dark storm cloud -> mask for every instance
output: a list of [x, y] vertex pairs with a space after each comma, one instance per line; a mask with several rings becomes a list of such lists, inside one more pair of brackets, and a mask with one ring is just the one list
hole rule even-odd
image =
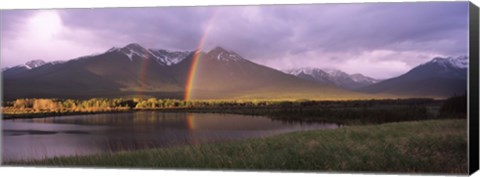
[[169, 8], [164, 7], [160, 8], [117, 8], [95, 9], [85, 9], [65, 10], [60, 12], [63, 21], [65, 25], [75, 28], [80, 28], [96, 32], [106, 45], [113, 40], [123, 39], [122, 42], [136, 42], [153, 47], [162, 47], [182, 49], [193, 49], [200, 38], [204, 24], [211, 15], [211, 8], [197, 8], [185, 7], [181, 8], [177, 7], [171, 7]]
[[[285, 22], [292, 28], [298, 28], [296, 37], [292, 40], [300, 43], [307, 44], [303, 48], [317, 49], [329, 51], [370, 50], [381, 48], [399, 50], [422, 49], [432, 50], [433, 49], [441, 49], [443, 52], [466, 51], [466, 45], [439, 46], [423, 45], [428, 42], [434, 41], [447, 40], [460, 43], [465, 41], [468, 30], [467, 17], [467, 3], [389, 3], [385, 4], [379, 3], [375, 4], [360, 4], [324, 5], [317, 7], [310, 7], [311, 13], [306, 17], [300, 13], [295, 13], [295, 8], [277, 10], [276, 13], [289, 13], [293, 15], [291, 20]], [[405, 48], [402, 43], [409, 43], [412, 48]]]
[[[447, 56], [466, 55], [468, 44], [468, 2], [420, 2], [416, 3], [376, 3], [342, 4], [292, 5], [246, 6], [175, 7], [141, 8], [116, 8], [72, 9], [56, 10], [63, 26], [62, 40], [75, 41], [71, 46], [91, 46], [92, 51], [107, 49], [112, 46], [121, 47], [131, 42], [136, 42], [150, 48], [160, 48], [186, 50], [195, 50], [202, 36], [206, 36], [204, 50], [219, 46], [235, 51], [246, 58], [279, 69], [303, 66], [341, 66], [350, 73], [363, 72], [348, 64], [356, 60], [365, 65], [386, 62], [372, 67], [379, 71], [369, 74], [374, 75], [388, 71], [393, 75], [398, 74], [435, 56]], [[6, 33], [10, 39], [17, 33], [16, 24], [29, 16], [23, 11], [2, 13], [2, 42]]]
[[[454, 55], [465, 54], [467, 50], [466, 46], [468, 29], [467, 16], [467, 3], [399, 3], [349, 4], [278, 6], [264, 6], [260, 8], [250, 7], [241, 8], [233, 7], [225, 8], [220, 11], [221, 17], [214, 23], [219, 27], [215, 31], [215, 35], [210, 37], [219, 45], [226, 46], [239, 51], [252, 58], [263, 57], [276, 57], [286, 54], [297, 54], [313, 50], [327, 52], [359, 52], [380, 49], [404, 51], [413, 50], [420, 50], [441, 53], [447, 55]], [[254, 20], [249, 20], [247, 15], [255, 15]]]

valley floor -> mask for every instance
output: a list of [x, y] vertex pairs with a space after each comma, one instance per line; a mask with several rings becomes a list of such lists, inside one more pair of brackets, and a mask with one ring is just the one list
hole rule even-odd
[[353, 172], [385, 172], [408, 173], [441, 173], [466, 174], [468, 169], [467, 152], [467, 123], [465, 119], [445, 120], [432, 120], [414, 121], [373, 125], [363, 125], [347, 126], [332, 130], [321, 130], [290, 133], [264, 138], [187, 146], [112, 153], [112, 154], [71, 157], [65, 157], [34, 161], [11, 162], [4, 165], [49, 166], [107, 167], [124, 168], [155, 168], [176, 169], [265, 170], [283, 170]]

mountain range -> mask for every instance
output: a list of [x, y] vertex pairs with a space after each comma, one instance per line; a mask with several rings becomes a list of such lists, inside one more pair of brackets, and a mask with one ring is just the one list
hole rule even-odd
[[62, 62], [39, 63], [34, 66], [25, 65], [3, 70], [4, 92], [4, 99], [9, 100], [20, 98], [42, 97], [47, 98], [69, 98], [84, 99], [94, 97], [117, 97], [148, 96], [180, 99], [184, 97], [186, 87], [193, 61], [198, 56], [197, 69], [192, 90], [192, 99], [237, 99], [308, 98], [333, 99], [361, 98], [364, 94], [348, 91], [332, 86], [305, 80], [262, 65], [254, 63], [231, 51], [226, 50], [220, 47], [215, 48], [208, 52], [198, 51], [187, 51], [183, 52], [162, 50], [146, 49], [137, 44], [133, 43], [121, 48], [112, 48], [102, 54], [86, 56]]
[[365, 76], [359, 73], [355, 74], [348, 74], [342, 71], [335, 69], [328, 68], [324, 69], [308, 67], [303, 67], [305, 68], [301, 68], [286, 70], [285, 73], [291, 74], [304, 79], [315, 81], [321, 83], [334, 85], [338, 87], [346, 89], [353, 90], [368, 86], [372, 84], [378, 83], [380, 80]]
[[436, 58], [429, 62], [414, 68], [402, 76], [382, 81], [359, 74], [350, 75], [339, 70], [311, 68], [302, 68], [283, 72], [272, 68], [255, 63], [232, 51], [217, 47], [207, 52], [201, 51], [172, 51], [160, 49], [147, 49], [136, 43], [132, 43], [120, 48], [114, 47], [101, 54], [85, 56], [66, 61], [46, 62], [39, 60], [34, 60], [18, 66], [2, 69], [4, 99], [9, 100], [20, 98], [66, 98], [85, 99], [95, 97], [135, 97], [139, 96], [183, 99], [185, 95], [187, 83], [192, 79], [189, 74], [193, 66], [197, 68], [192, 82], [191, 97], [195, 99], [361, 99], [383, 97], [403, 97], [416, 96], [447, 97], [455, 94], [464, 93], [466, 89], [466, 66], [469, 60], [465, 57], [451, 58]]

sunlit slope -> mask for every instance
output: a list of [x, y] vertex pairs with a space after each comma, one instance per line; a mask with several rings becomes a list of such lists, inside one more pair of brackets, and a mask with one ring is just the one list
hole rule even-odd
[[[296, 77], [268, 67], [257, 64], [245, 59], [233, 52], [218, 47], [206, 53], [201, 53], [198, 59], [198, 63], [192, 85], [192, 99], [339, 99], [362, 98], [369, 97], [364, 94], [355, 93], [338, 88], [330, 85], [322, 84]], [[187, 63], [192, 63], [193, 58], [184, 60], [185, 63], [179, 63], [177, 71], [182, 70], [181, 67], [189, 66]], [[184, 82], [188, 81], [188, 75], [182, 75]]]

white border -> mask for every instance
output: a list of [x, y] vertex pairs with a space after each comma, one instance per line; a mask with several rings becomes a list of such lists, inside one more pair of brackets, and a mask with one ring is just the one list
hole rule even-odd
[[[217, 5], [248, 5], [271, 4], [301, 4], [324, 3], [351, 3], [374, 2], [424, 2], [429, 0], [395, 0], [391, 1], [367, 0], [279, 0], [232, 0], [228, 1], [212, 0], [192, 1], [188, 2], [184, 1], [163, 1], [141, 0], [85, 0], [68, 1], [62, 0], [2, 0], [0, 3], [0, 9], [41, 9], [64, 8], [82, 8], [105, 7], [147, 7], [170, 6], [194, 6]], [[419, 175], [402, 175], [366, 174], [343, 174], [321, 173], [293, 173], [289, 172], [285, 173], [275, 172], [243, 172], [221, 171], [201, 171], [179, 170], [141, 170], [119, 169], [100, 169], [60, 168], [16, 167], [0, 167], [0, 174], [3, 176], [28, 176], [32, 177], [43, 176], [47, 176], [51, 177], [68, 175], [70, 177], [103, 176], [128, 177], [137, 176], [156, 176], [160, 175], [171, 176], [239, 176], [250, 175], [253, 177], [268, 176], [288, 177], [297, 176], [316, 176], [328, 174], [329, 177], [362, 176], [368, 177], [385, 176], [421, 176]], [[480, 7], [480, 0], [472, 0], [473, 3]], [[479, 177], [480, 175], [478, 172], [474, 176]], [[449, 1], [447, 0], [434, 0], [437, 1]]]

